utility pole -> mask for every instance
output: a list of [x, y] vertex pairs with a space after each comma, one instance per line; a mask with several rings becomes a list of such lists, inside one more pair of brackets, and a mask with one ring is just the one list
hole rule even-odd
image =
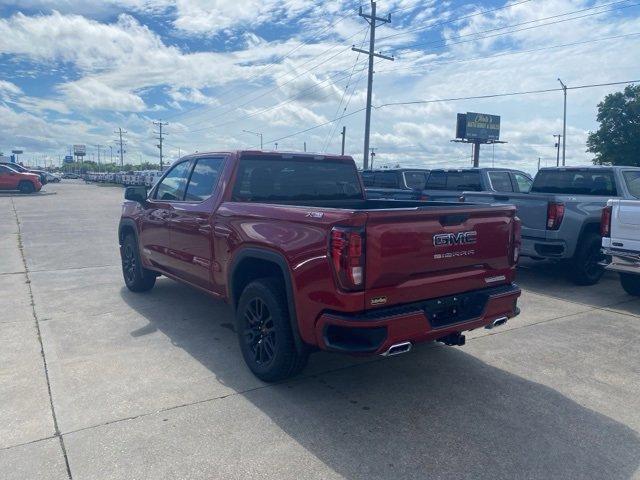
[[374, 146], [371, 148], [370, 148], [371, 166], [370, 164], [372, 170], [373, 168], [374, 160], [376, 155]]
[[537, 170], [540, 170], [541, 162], [541, 157], [538, 157], [538, 161]]
[[102, 145], [98, 145], [93, 145], [96, 147], [97, 151], [97, 160], [98, 172], [100, 172], [100, 156]]
[[567, 102], [567, 84], [566, 86], [559, 77], [558, 80], [562, 87], [564, 95], [564, 99], [563, 122], [563, 127], [562, 142], [563, 140], [562, 149], [562, 165], [565, 166], [566, 154], [566, 124]]
[[559, 162], [560, 156], [560, 143], [563, 136], [560, 134], [556, 134], [558, 135], [553, 135], [555, 139], [557, 137], [558, 139], [555, 145], [557, 152], [557, 159], [556, 166], [560, 166], [560, 160]]
[[341, 151], [341, 155], [345, 156], [344, 155], [345, 151], [345, 146], [346, 130], [346, 126], [343, 126], [343, 128], [341, 134], [342, 138]]
[[307, 150], [306, 142], [305, 140], [303, 146], [304, 152], [308, 151]]
[[368, 80], [364, 143], [363, 169], [367, 170], [369, 166], [369, 142], [370, 132], [371, 110], [372, 95], [373, 71], [373, 65], [374, 57], [377, 57], [393, 61], [393, 57], [383, 55], [374, 51], [375, 47], [375, 33], [377, 22], [386, 23], [391, 23], [391, 17], [390, 13], [386, 18], [376, 17], [376, 2], [371, 0], [371, 14], [364, 14], [361, 5], [359, 9], [359, 16], [363, 17], [370, 25], [370, 29], [369, 50], [367, 51], [357, 48], [354, 45], [351, 50], [368, 55], [369, 59], [368, 68]]
[[278, 148], [278, 144], [276, 141], [274, 145], [275, 145], [275, 149], [277, 152]]
[[159, 128], [159, 132], [153, 132], [158, 135], [157, 139], [159, 140], [159, 144], [156, 146], [159, 148], [160, 156], [160, 171], [162, 171], [163, 167], [163, 135], [166, 135], [166, 133], [163, 134], [163, 129], [162, 131], [163, 126], [169, 125], [168, 124], [168, 123], [160, 121], [156, 122], [152, 123]]
[[122, 168], [124, 164], [123, 156], [124, 154], [123, 141], [123, 134], [127, 134], [127, 131], [123, 131], [122, 128], [119, 127], [117, 131], [113, 133], [115, 133], [119, 135], [119, 139], [115, 141], [119, 143], [119, 146], [120, 164]]
[[113, 149], [111, 145], [109, 145], [110, 153], [110, 163], [113, 164]]

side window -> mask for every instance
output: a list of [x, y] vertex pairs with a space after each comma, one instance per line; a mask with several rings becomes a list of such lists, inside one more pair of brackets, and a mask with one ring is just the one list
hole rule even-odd
[[190, 167], [191, 163], [188, 161], [183, 161], [173, 167], [159, 184], [156, 190], [154, 198], [159, 200], [170, 201], [182, 201], [184, 196], [184, 192]]
[[376, 172], [374, 178], [374, 186], [381, 188], [398, 188], [398, 178], [396, 172]]
[[442, 190], [446, 189], [446, 184], [447, 176], [445, 172], [439, 171], [431, 172], [427, 181], [426, 186], [427, 189], [433, 189]]
[[488, 174], [492, 186], [495, 191], [500, 192], [513, 192], [513, 187], [511, 181], [509, 172], [490, 171]]
[[475, 171], [462, 171], [448, 172], [447, 181], [447, 190], [462, 191], [482, 191], [480, 176], [480, 172], [473, 170]]
[[365, 187], [372, 187], [374, 184], [374, 176], [373, 172], [369, 171], [363, 171], [361, 175], [362, 177], [363, 183]]
[[513, 173], [517, 188], [519, 193], [527, 193], [530, 191], [533, 181], [529, 178], [524, 175], [517, 173]]
[[415, 171], [415, 172], [408, 171], [404, 173], [405, 183], [408, 188], [421, 190], [425, 189], [426, 180], [426, 176], [424, 172], [419, 172]]
[[190, 178], [186, 191], [185, 201], [204, 201], [213, 194], [216, 185], [221, 171], [223, 160], [222, 158], [204, 158], [198, 159]]
[[8, 168], [1, 165], [0, 166], [0, 175], [9, 173], [9, 169]]

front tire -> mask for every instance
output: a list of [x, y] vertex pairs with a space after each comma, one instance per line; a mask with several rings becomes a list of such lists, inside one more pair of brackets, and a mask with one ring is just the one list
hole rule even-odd
[[290, 320], [286, 298], [282, 282], [275, 278], [265, 278], [251, 282], [241, 294], [236, 312], [236, 324], [241, 351], [246, 364], [256, 377], [266, 382], [274, 382], [288, 378], [300, 372], [306, 365], [308, 358], [308, 352], [298, 352], [296, 347], [291, 329]]
[[596, 284], [600, 280], [604, 273], [604, 267], [598, 264], [605, 258], [601, 252], [601, 237], [597, 232], [588, 233], [581, 237], [571, 266], [570, 277], [575, 284], [585, 286]]
[[625, 273], [620, 273], [620, 281], [622, 286], [626, 293], [633, 296], [640, 296], [640, 275], [631, 274]]
[[121, 250], [121, 255], [123, 278], [128, 289], [134, 292], [143, 292], [152, 289], [155, 284], [156, 278], [155, 273], [144, 268], [141, 263], [137, 241], [133, 234], [128, 234], [125, 238]]
[[23, 194], [30, 194], [34, 192], [35, 188], [33, 184], [29, 181], [24, 181], [19, 184], [19, 191]]

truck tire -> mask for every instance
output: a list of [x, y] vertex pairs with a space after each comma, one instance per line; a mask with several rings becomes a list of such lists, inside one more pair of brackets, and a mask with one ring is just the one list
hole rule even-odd
[[266, 382], [274, 382], [288, 378], [300, 372], [306, 365], [308, 358], [308, 352], [298, 352], [293, 337], [284, 287], [278, 278], [264, 278], [252, 282], [244, 289], [240, 297], [236, 311], [236, 325], [241, 351], [246, 364], [256, 377]]
[[125, 238], [121, 250], [121, 254], [122, 270], [125, 283], [128, 289], [134, 292], [143, 292], [152, 289], [155, 284], [156, 278], [156, 274], [153, 272], [144, 268], [141, 263], [137, 241], [133, 234], [128, 234]]
[[32, 182], [28, 181], [21, 181], [19, 185], [19, 191], [24, 194], [30, 194], [34, 192], [35, 188]]
[[626, 293], [633, 296], [640, 296], [640, 275], [631, 274], [627, 273], [620, 273], [620, 281], [622, 286]]
[[601, 252], [601, 238], [599, 234], [595, 232], [590, 232], [582, 236], [579, 241], [576, 253], [573, 259], [569, 275], [575, 284], [584, 286], [597, 284], [604, 273], [604, 267], [598, 264], [604, 258]]

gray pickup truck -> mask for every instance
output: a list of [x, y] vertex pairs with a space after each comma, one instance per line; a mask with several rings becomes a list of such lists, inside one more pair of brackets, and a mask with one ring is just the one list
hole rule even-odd
[[567, 261], [570, 266], [567, 271], [571, 279], [578, 285], [591, 285], [598, 282], [604, 271], [602, 264], [600, 224], [602, 210], [610, 198], [635, 199], [628, 186], [631, 179], [636, 178], [640, 168], [628, 167], [589, 166], [585, 167], [557, 167], [541, 169], [535, 177], [530, 193], [512, 193], [464, 192], [464, 201], [509, 204], [517, 206], [517, 214], [522, 222], [522, 237], [521, 256], [562, 261]]
[[447, 169], [439, 169], [431, 170], [422, 194], [430, 200], [439, 201], [458, 201], [463, 192], [477, 192], [524, 193], [528, 192], [532, 184], [532, 179], [527, 173], [517, 170], [501, 168], [486, 168]]

